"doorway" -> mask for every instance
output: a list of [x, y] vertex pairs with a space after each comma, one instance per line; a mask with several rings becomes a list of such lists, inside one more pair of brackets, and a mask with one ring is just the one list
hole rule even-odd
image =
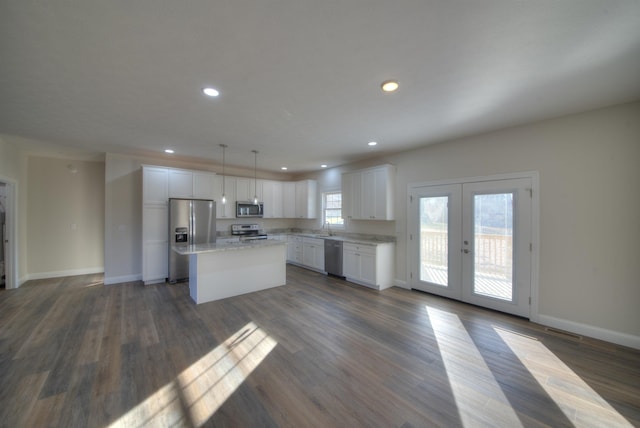
[[17, 263], [15, 239], [16, 234], [15, 211], [15, 184], [11, 181], [0, 178], [0, 287], [5, 288], [17, 288]]
[[409, 268], [411, 288], [531, 319], [531, 299], [534, 295], [532, 275], [534, 234], [533, 197], [534, 177], [530, 175], [510, 176], [471, 179], [445, 183], [432, 183], [411, 185], [409, 189]]

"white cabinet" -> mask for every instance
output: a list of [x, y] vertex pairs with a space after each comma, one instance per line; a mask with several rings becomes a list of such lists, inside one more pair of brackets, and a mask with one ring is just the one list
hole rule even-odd
[[391, 165], [383, 165], [381, 166], [342, 174], [342, 197], [344, 202], [345, 218], [357, 220], [394, 220], [395, 167]]
[[193, 172], [191, 171], [175, 169], [169, 168], [169, 198], [189, 198], [193, 197]]
[[303, 237], [303, 259], [302, 263], [305, 267], [324, 272], [325, 269], [324, 264], [324, 239]]
[[383, 220], [394, 220], [395, 167], [390, 165], [385, 165], [379, 167], [363, 170], [361, 177], [361, 198], [360, 205], [362, 210], [360, 214], [362, 219]]
[[167, 204], [168, 196], [168, 168], [147, 166], [143, 166], [143, 204]]
[[375, 245], [344, 243], [343, 248], [343, 273], [348, 281], [353, 282], [380, 290], [393, 286], [394, 264], [394, 243], [383, 243]]
[[169, 186], [169, 168], [142, 166], [143, 180], [142, 229], [142, 278], [145, 284], [160, 282], [164, 282], [167, 275], [168, 245], [168, 208]]
[[264, 180], [262, 183], [262, 188], [264, 208], [264, 218], [283, 218], [283, 182]]
[[214, 187], [215, 173], [193, 172], [193, 197], [199, 199], [211, 199], [216, 201], [216, 203], [220, 203], [219, 198], [215, 198], [214, 191]]
[[242, 202], [253, 201], [255, 195], [257, 195], [259, 201], [263, 200], [262, 184], [262, 180], [256, 180], [248, 178], [244, 178], [236, 177], [236, 200]]
[[317, 217], [316, 210], [317, 184], [316, 180], [304, 180], [296, 182], [286, 182], [282, 183], [283, 187], [283, 218], [299, 218], [312, 219]]
[[303, 264], [303, 238], [299, 236], [289, 235], [288, 240], [287, 257], [287, 261], [293, 263], [301, 265]]
[[164, 282], [167, 275], [168, 245], [168, 184], [169, 170], [165, 168], [143, 166], [143, 195], [142, 218], [142, 278], [145, 284]]
[[[360, 175], [357, 173], [344, 173], [342, 176], [342, 215], [344, 219], [354, 219], [354, 211], [356, 204], [359, 208], [360, 190], [359, 192]], [[358, 182], [358, 188], [354, 190], [354, 182]]]
[[283, 182], [283, 218], [296, 218], [296, 182]]
[[[223, 176], [215, 175], [213, 181], [213, 198], [216, 202], [216, 217], [219, 219], [235, 218], [235, 210], [236, 198], [235, 193], [236, 181], [236, 177]], [[226, 196], [226, 204], [222, 204], [223, 189]]]
[[317, 183], [315, 180], [303, 180], [295, 183], [295, 218], [301, 218], [312, 219], [316, 218], [316, 205]]

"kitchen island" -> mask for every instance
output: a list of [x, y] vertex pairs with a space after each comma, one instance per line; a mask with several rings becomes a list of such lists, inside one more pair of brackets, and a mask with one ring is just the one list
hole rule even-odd
[[286, 242], [274, 240], [257, 240], [246, 242], [196, 245], [182, 247], [176, 246], [172, 249], [179, 254], [189, 256], [189, 288], [191, 298], [198, 304], [226, 298], [279, 286], [286, 284]]

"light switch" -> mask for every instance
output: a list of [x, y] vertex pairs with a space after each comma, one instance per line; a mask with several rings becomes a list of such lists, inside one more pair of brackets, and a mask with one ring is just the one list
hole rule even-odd
[[77, 225], [75, 223], [71, 223], [73, 224], [70, 224], [70, 230], [72, 231], [76, 231], [77, 229]]

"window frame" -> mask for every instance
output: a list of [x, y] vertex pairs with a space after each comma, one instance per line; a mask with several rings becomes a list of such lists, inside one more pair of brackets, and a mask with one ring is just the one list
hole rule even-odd
[[[322, 208], [321, 223], [323, 228], [327, 223], [327, 196], [339, 194], [340, 196], [340, 218], [343, 223], [339, 224], [330, 223], [330, 227], [334, 229], [343, 229], [345, 226], [345, 220], [343, 214], [343, 209], [342, 192], [339, 188], [338, 190], [333, 190], [322, 192]], [[335, 211], [335, 208], [330, 209]], [[333, 215], [331, 218], [335, 218]]]

